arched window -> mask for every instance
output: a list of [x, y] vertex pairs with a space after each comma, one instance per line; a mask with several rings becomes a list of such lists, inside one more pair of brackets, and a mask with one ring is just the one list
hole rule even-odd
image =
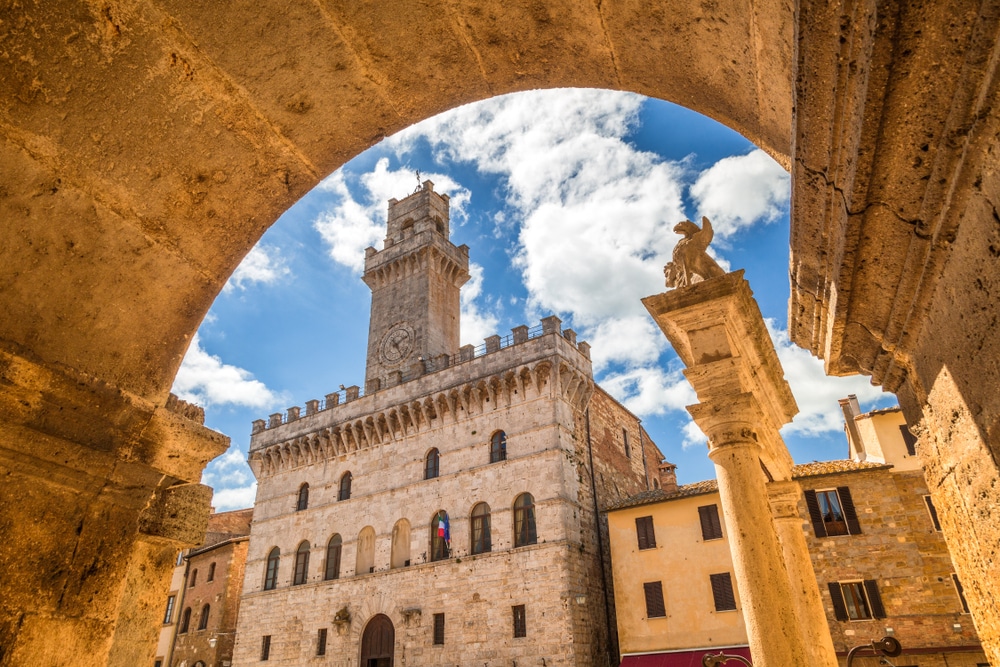
[[439, 476], [439, 467], [440, 457], [438, 449], [434, 448], [427, 453], [425, 460], [425, 479], [432, 479]]
[[537, 543], [537, 536], [533, 496], [529, 493], [523, 493], [516, 498], [514, 505], [514, 546], [518, 547]]
[[440, 510], [432, 517], [431, 528], [431, 561], [443, 560], [449, 558], [450, 554], [450, 530], [448, 514], [444, 510]]
[[297, 549], [295, 560], [295, 568], [293, 580], [293, 585], [298, 585], [306, 583], [308, 578], [308, 567], [310, 551], [310, 543], [304, 540]]
[[339, 534], [335, 534], [329, 541], [327, 551], [326, 558], [324, 580], [339, 579], [342, 547], [342, 539]]
[[371, 526], [367, 526], [359, 533], [357, 547], [355, 574], [359, 575], [374, 572], [375, 531]]
[[494, 463], [506, 460], [507, 456], [506, 449], [506, 435], [504, 431], [497, 431], [491, 436], [490, 455], [490, 463]]
[[280, 555], [280, 551], [278, 547], [274, 547], [269, 553], [267, 558], [266, 571], [264, 586], [264, 590], [271, 590], [276, 587], [279, 567]]
[[216, 567], [216, 563], [212, 562], [210, 565], [207, 577], [208, 582], [214, 581], [214, 576]]
[[491, 548], [490, 517], [490, 508], [486, 503], [482, 502], [475, 505], [472, 511], [471, 522], [471, 553], [476, 554], [490, 552]]
[[343, 501], [349, 499], [351, 496], [352, 475], [349, 471], [344, 473], [340, 480], [340, 484], [338, 498], [339, 501]]
[[190, 582], [189, 583], [189, 587], [194, 587], [196, 584], [198, 574], [198, 570], [194, 569], [191, 574]]
[[406, 518], [397, 521], [393, 528], [392, 534], [390, 568], [396, 568], [409, 566], [410, 562], [410, 537], [411, 535], [410, 524]]
[[192, 611], [190, 607], [186, 607], [182, 615], [180, 626], [178, 632], [179, 634], [187, 633], [189, 629], [191, 614]]
[[299, 488], [296, 511], [301, 511], [308, 508], [309, 492], [309, 483], [303, 483]]
[[204, 630], [207, 628], [208, 624], [210, 609], [210, 604], [205, 604], [202, 609], [198, 627], [198, 630]]

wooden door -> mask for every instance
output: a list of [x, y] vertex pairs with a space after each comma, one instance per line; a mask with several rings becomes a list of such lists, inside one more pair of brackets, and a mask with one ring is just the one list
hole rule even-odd
[[361, 667], [392, 667], [394, 650], [394, 628], [390, 619], [382, 614], [378, 614], [369, 621], [363, 633], [361, 644]]

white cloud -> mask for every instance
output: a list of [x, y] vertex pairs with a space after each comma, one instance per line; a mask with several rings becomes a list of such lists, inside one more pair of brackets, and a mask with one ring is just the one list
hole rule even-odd
[[664, 413], [668, 410], [684, 410], [686, 406], [697, 402], [696, 395], [688, 382], [680, 372], [668, 372], [656, 367], [630, 369], [620, 373], [611, 373], [600, 380], [600, 385], [632, 412], [641, 417]]
[[699, 214], [709, 217], [718, 236], [723, 238], [758, 222], [770, 222], [776, 220], [786, 209], [790, 196], [790, 176], [781, 166], [759, 148], [745, 155], [724, 158], [700, 174], [690, 189], [691, 196], [698, 204]]
[[199, 336], [196, 334], [176, 376], [172, 390], [181, 399], [207, 407], [228, 404], [257, 408], [267, 408], [278, 403], [283, 397], [268, 389], [264, 383], [254, 379], [250, 372], [239, 367], [223, 363], [220, 357], [208, 353], [201, 347]]
[[510, 224], [512, 217], [520, 217], [521, 227], [514, 259], [529, 292], [529, 307], [539, 314], [570, 313], [575, 327], [595, 326], [605, 318], [642, 315], [639, 297], [663, 290], [662, 268], [678, 238], [670, 230], [682, 218], [682, 165], [663, 161], [654, 154], [638, 150], [623, 139], [636, 123], [643, 98], [634, 94], [591, 90], [535, 91], [495, 98], [482, 103], [461, 107], [409, 128], [390, 140], [402, 153], [419, 137], [425, 137], [440, 154], [454, 160], [474, 163], [479, 172], [503, 175], [506, 183], [508, 204], [513, 209], [496, 224]]
[[784, 435], [797, 434], [812, 436], [843, 430], [843, 414], [837, 400], [852, 394], [856, 395], [861, 403], [868, 404], [890, 397], [878, 387], [872, 386], [869, 378], [861, 376], [833, 377], [825, 375], [822, 361], [790, 341], [787, 331], [776, 328], [770, 319], [766, 322], [788, 382], [799, 408], [799, 413], [790, 424], [781, 429]]
[[[333, 198], [333, 204], [319, 215], [314, 223], [315, 228], [328, 246], [328, 252], [334, 261], [360, 274], [364, 266], [364, 250], [368, 247], [379, 247], [386, 234], [387, 201], [391, 198], [401, 199], [413, 192], [416, 185], [415, 171], [405, 168], [390, 171], [388, 158], [381, 158], [373, 170], [360, 176], [361, 196], [357, 200], [351, 192], [342, 170], [336, 171], [317, 187]], [[451, 223], [464, 221], [471, 193], [450, 177], [443, 174], [430, 173], [421, 175], [421, 180], [433, 180], [436, 192], [450, 195]]]
[[245, 290], [251, 283], [271, 284], [276, 283], [282, 278], [291, 274], [290, 270], [286, 265], [278, 249], [267, 245], [258, 245], [253, 247], [224, 286], [223, 291], [231, 292], [235, 289]]
[[245, 486], [231, 488], [215, 489], [212, 501], [213, 507], [218, 511], [224, 511], [249, 508], [253, 506], [256, 496], [257, 482], [255, 481]]
[[628, 317], [608, 319], [589, 329], [588, 339], [592, 346], [592, 359], [595, 373], [599, 373], [611, 363], [621, 363], [643, 365], [655, 364], [668, 345], [666, 338], [662, 335], [648, 315], [637, 315]]
[[470, 279], [461, 290], [461, 302], [460, 327], [462, 344], [480, 345], [486, 337], [497, 333], [499, 318], [495, 313], [487, 310], [481, 310], [477, 302], [482, 293], [483, 271], [483, 266], [470, 262]]

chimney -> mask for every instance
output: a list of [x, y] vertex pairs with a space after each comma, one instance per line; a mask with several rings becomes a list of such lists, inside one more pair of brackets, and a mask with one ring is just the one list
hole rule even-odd
[[678, 487], [676, 477], [676, 465], [664, 460], [658, 464], [658, 472], [660, 487], [665, 493], [672, 493], [676, 491]]
[[851, 394], [846, 398], [838, 400], [845, 418], [845, 429], [849, 446], [849, 458], [860, 462], [865, 461], [866, 457], [865, 448], [859, 433], [855, 419], [860, 413], [860, 407], [856, 395]]

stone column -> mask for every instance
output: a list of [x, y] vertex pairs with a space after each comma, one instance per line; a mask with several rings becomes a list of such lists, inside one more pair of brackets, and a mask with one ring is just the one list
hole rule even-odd
[[[825, 617], [813, 604], [820, 599], [799, 524], [799, 544], [791, 536], [782, 543], [772, 517], [767, 488], [768, 479], [789, 482], [793, 463], [778, 431], [798, 410], [749, 285], [738, 271], [642, 300], [687, 367], [684, 373], [698, 395], [699, 403], [687, 408], [709, 440], [709, 455], [716, 466], [721, 501], [725, 513], [735, 571], [754, 662], [758, 666], [817, 665], [833, 667], [837, 664]], [[806, 586], [814, 589], [801, 599]], [[791, 569], [785, 568], [786, 549]]]
[[709, 456], [715, 465], [720, 495], [732, 552], [734, 569], [754, 663], [762, 667], [811, 664], [800, 625], [775, 526], [771, 516], [766, 487], [766, 479], [760, 465], [761, 446], [754, 428], [753, 396], [745, 394], [728, 404], [702, 403], [688, 408], [695, 420], [710, 439]]
[[775, 481], [767, 485], [771, 510], [791, 588], [792, 598], [800, 628], [802, 628], [810, 665], [820, 667], [838, 667], [837, 661], [827, 618], [817, 586], [817, 580], [809, 552], [803, 527], [804, 521], [798, 510], [798, 502], [803, 493], [797, 481]]

